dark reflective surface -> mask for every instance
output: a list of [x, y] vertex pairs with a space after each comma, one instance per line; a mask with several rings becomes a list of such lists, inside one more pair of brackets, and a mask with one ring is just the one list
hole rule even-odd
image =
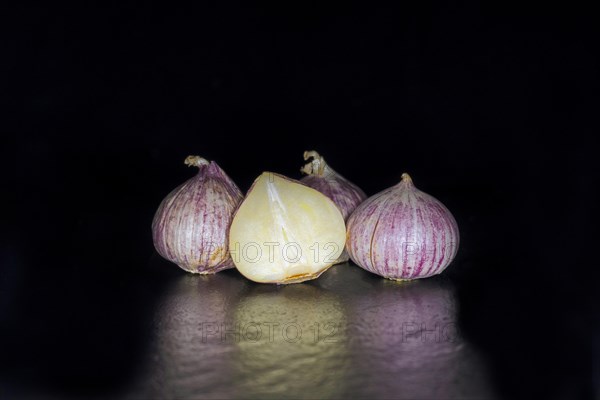
[[[385, 6], [281, 1], [278, 6], [198, 2], [192, 7], [30, 7], [25, 2], [3, 12], [1, 114], [4, 213], [0, 225], [0, 397], [488, 397], [485, 373], [489, 371], [493, 388], [506, 398], [600, 398], [597, 261], [588, 259], [597, 246], [597, 28], [596, 13], [505, 2], [437, 7], [423, 2], [391, 2]], [[169, 190], [192, 176], [181, 162], [192, 153], [217, 161], [244, 191], [266, 169], [298, 179], [302, 151], [316, 148], [338, 172], [372, 195], [398, 182], [401, 172], [409, 172], [420, 189], [442, 201], [454, 214], [462, 235], [458, 257], [441, 277], [398, 287], [354, 267], [332, 269], [315, 282], [281, 288], [250, 283], [231, 270], [207, 280], [185, 274], [153, 253], [150, 225], [157, 207]], [[482, 368], [471, 346], [461, 339], [432, 342], [437, 321], [450, 334], [458, 303], [460, 333], [486, 361]], [[293, 324], [302, 329], [301, 341], [288, 342], [296, 326], [268, 341], [268, 324]], [[258, 341], [254, 324], [260, 323], [262, 335]], [[221, 323], [230, 334], [221, 340]], [[318, 323], [318, 341], [310, 341]]]
[[170, 284], [156, 308], [148, 350], [142, 359], [143, 369], [121, 396], [128, 398], [345, 398], [351, 397], [438, 398], [492, 398], [485, 370], [477, 354], [461, 338], [456, 325], [456, 306], [453, 284], [443, 276], [421, 281], [398, 283], [382, 279], [350, 264], [342, 264], [332, 268], [319, 279], [309, 283], [284, 286], [260, 285], [247, 281], [234, 270], [207, 277], [182, 275]]

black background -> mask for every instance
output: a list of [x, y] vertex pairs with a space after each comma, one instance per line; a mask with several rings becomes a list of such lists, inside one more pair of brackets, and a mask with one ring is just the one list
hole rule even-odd
[[498, 391], [505, 396], [585, 397], [593, 394], [590, 304], [595, 291], [597, 261], [584, 258], [592, 248], [597, 160], [592, 136], [597, 132], [598, 59], [593, 14], [544, 6], [411, 3], [391, 7], [309, 2], [282, 2], [279, 6], [221, 3], [217, 6], [159, 8], [124, 2], [118, 7], [24, 7], [7, 9], [2, 13], [0, 82], [3, 184], [0, 292], [0, 382], [33, 387], [41, 393], [76, 394], [113, 393], [134, 374], [154, 302], [166, 282], [182, 272], [159, 263], [151, 242], [150, 223], [158, 204], [169, 191], [194, 173], [182, 164], [189, 153], [217, 161], [245, 192], [259, 173], [267, 169], [298, 178], [304, 150], [317, 149], [335, 169], [371, 194], [397, 183], [402, 172], [410, 172], [417, 187], [437, 197], [453, 211], [461, 229], [461, 251], [448, 273], [457, 284], [463, 333], [485, 354]]

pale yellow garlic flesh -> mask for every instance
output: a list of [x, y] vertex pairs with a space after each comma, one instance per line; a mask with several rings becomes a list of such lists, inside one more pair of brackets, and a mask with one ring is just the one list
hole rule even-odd
[[229, 247], [233, 261], [239, 271], [250, 280], [263, 283], [296, 283], [316, 278], [334, 263], [344, 249], [346, 234], [344, 219], [338, 207], [325, 195], [296, 181], [274, 173], [266, 172], [257, 178], [236, 213], [230, 228], [229, 239]]

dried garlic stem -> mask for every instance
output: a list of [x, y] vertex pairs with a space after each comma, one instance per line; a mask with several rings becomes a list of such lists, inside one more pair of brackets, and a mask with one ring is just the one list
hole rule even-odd
[[313, 159], [301, 168], [301, 172], [302, 172], [308, 175], [315, 175], [322, 176], [326, 167], [326, 163], [323, 157], [319, 155], [319, 153], [313, 150], [311, 151], [305, 151], [303, 156], [305, 160]]
[[209, 161], [199, 156], [195, 156], [189, 155], [191, 156], [186, 157], [184, 163], [189, 166], [194, 166], [199, 167], [203, 165], [209, 165], [210, 163]]

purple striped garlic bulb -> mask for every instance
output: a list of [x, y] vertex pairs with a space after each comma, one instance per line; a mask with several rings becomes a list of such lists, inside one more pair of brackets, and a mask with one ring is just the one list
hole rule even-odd
[[[307, 175], [300, 180], [304, 184], [320, 192], [330, 198], [339, 207], [345, 222], [359, 204], [363, 202], [367, 197], [363, 190], [336, 172], [325, 162], [324, 158], [315, 151], [304, 151], [304, 160], [312, 159], [300, 169]], [[335, 264], [345, 262], [349, 260], [348, 252], [344, 249], [341, 255], [335, 262]]]
[[189, 272], [201, 274], [210, 274], [234, 267], [228, 248], [228, 231], [234, 212], [243, 199], [243, 195], [237, 186], [215, 162], [210, 162], [198, 156], [188, 156], [185, 161], [185, 165], [199, 167], [197, 175], [173, 190], [161, 203], [154, 217], [152, 228], [154, 246], [161, 256]]
[[366, 270], [392, 280], [409, 280], [427, 277], [441, 273], [451, 262], [457, 253], [459, 242], [459, 232], [457, 224], [451, 213], [440, 201], [416, 188], [408, 174], [404, 173], [400, 183], [369, 198], [360, 205], [349, 218], [347, 224], [347, 238], [346, 247], [352, 260]]

